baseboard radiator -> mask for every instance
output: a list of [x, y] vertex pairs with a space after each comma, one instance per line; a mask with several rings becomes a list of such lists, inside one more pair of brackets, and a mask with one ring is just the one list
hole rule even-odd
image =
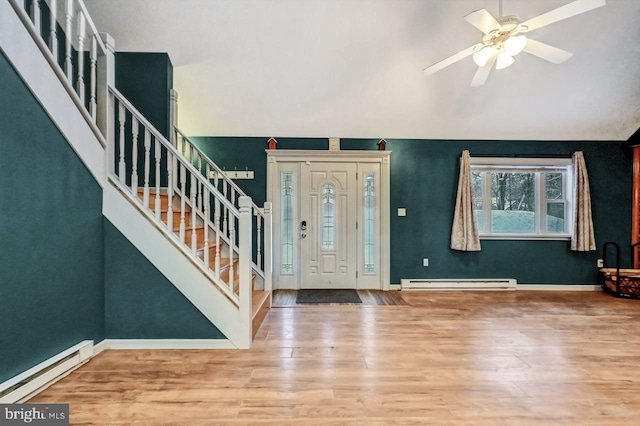
[[88, 340], [80, 343], [64, 351], [20, 374], [0, 384], [0, 403], [6, 404], [19, 403], [24, 401], [52, 384], [89, 360], [93, 355], [93, 341]]
[[516, 290], [518, 282], [514, 279], [504, 279], [401, 279], [401, 290], [488, 290]]

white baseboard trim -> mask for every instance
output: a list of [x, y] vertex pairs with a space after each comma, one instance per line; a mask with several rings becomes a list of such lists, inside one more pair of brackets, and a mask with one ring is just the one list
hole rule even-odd
[[517, 284], [517, 290], [526, 291], [601, 291], [601, 285], [576, 285], [554, 284]]
[[167, 350], [212, 349], [225, 350], [238, 348], [227, 339], [105, 339], [104, 343], [107, 350]]
[[61, 352], [16, 376], [0, 384], [0, 403], [6, 404], [21, 403], [29, 399], [38, 393], [41, 392], [90, 360], [93, 353], [93, 341], [87, 340], [81, 342], [66, 350]]
[[394, 290], [398, 291], [401, 290], [401, 284], [389, 284], [389, 290]]
[[102, 340], [102, 341], [95, 345], [94, 346], [93, 351], [93, 355], [94, 357], [98, 355], [107, 349], [106, 344], [106, 340]]

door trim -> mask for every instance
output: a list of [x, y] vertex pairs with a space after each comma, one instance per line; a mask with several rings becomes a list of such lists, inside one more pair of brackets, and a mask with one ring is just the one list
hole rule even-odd
[[[378, 288], [382, 290], [389, 290], [390, 282], [390, 161], [391, 151], [341, 150], [337, 151], [317, 150], [265, 150], [267, 157], [267, 200], [273, 203], [274, 218], [273, 250], [274, 268], [273, 266], [274, 289], [300, 289], [299, 256], [294, 256], [294, 261], [298, 263], [294, 267], [294, 274], [298, 276], [284, 285], [280, 282], [280, 267], [279, 263], [280, 241], [280, 223], [276, 223], [275, 219], [279, 218], [280, 202], [279, 190], [280, 186], [279, 171], [279, 163], [334, 162], [365, 163], [380, 163], [380, 201], [381, 205], [380, 216], [380, 278], [381, 282]], [[294, 246], [298, 246], [298, 233], [294, 233]]]

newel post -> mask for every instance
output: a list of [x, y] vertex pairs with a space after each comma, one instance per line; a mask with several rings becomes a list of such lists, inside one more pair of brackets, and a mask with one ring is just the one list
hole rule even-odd
[[109, 86], [115, 87], [115, 43], [113, 38], [107, 33], [101, 33], [100, 36], [106, 48], [104, 54], [99, 56], [97, 64], [97, 124], [105, 139], [107, 144], [106, 153], [106, 174], [115, 173], [115, 99], [109, 92]]
[[273, 270], [273, 255], [272, 257], [273, 250], [272, 244], [273, 239], [272, 236], [272, 202], [265, 202], [264, 207], [264, 265], [263, 267], [265, 276], [264, 289], [266, 291], [272, 292], [273, 286], [272, 276]]
[[246, 331], [242, 337], [241, 349], [246, 349], [250, 348], [252, 339], [252, 255], [252, 202], [251, 197], [246, 196], [242, 196], [238, 198], [239, 208], [239, 218], [238, 233], [239, 259], [238, 263], [239, 281], [239, 311], [241, 323], [246, 325]]

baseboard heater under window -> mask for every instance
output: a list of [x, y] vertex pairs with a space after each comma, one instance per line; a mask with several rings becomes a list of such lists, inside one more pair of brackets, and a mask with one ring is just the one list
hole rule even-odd
[[0, 403], [7, 404], [23, 402], [29, 398], [69, 373], [73, 370], [89, 360], [93, 355], [93, 341], [88, 340], [80, 343], [62, 352], [24, 372], [0, 384]]
[[516, 290], [518, 282], [514, 279], [504, 279], [401, 279], [401, 290], [490, 290]]

